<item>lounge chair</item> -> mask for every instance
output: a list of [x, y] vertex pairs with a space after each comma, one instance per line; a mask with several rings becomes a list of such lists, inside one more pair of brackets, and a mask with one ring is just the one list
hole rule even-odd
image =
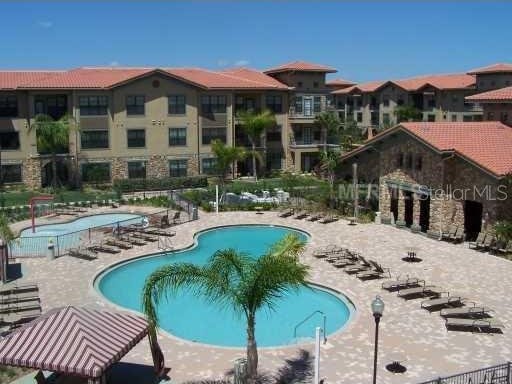
[[496, 249], [496, 253], [503, 254], [507, 254], [512, 253], [512, 240], [509, 240], [504, 247]]
[[456, 231], [453, 235], [449, 237], [449, 240], [453, 242], [462, 242], [464, 239], [464, 228], [462, 227], [458, 227]]
[[97, 252], [91, 249], [75, 248], [71, 248], [67, 251], [70, 256], [86, 260], [92, 260], [97, 259]]
[[382, 288], [391, 292], [397, 291], [401, 289], [404, 289], [418, 287], [425, 284], [424, 280], [421, 280], [417, 278], [413, 277], [409, 278], [409, 277], [401, 280], [397, 279], [398, 280], [384, 282], [382, 285]]
[[312, 222], [320, 220], [323, 216], [322, 214], [314, 214], [312, 215], [308, 218], [306, 218], [307, 221], [311, 221]]
[[326, 246], [317, 248], [313, 252], [313, 256], [317, 258], [325, 258], [331, 255], [335, 252], [336, 246], [331, 244]]
[[486, 307], [474, 305], [472, 306], [468, 306], [457, 308], [449, 308], [441, 309], [440, 316], [446, 318], [450, 317], [471, 318], [486, 318], [491, 317], [490, 312], [495, 312], [491, 309]]
[[495, 237], [493, 234], [489, 233], [488, 232], [483, 242], [481, 248], [480, 246], [479, 250], [484, 251], [489, 251], [493, 245], [495, 241]]
[[372, 266], [363, 256], [359, 256], [359, 258], [360, 264], [358, 265], [350, 266], [344, 269], [345, 272], [349, 274], [355, 274], [361, 272], [366, 271], [372, 268]]
[[291, 208], [280, 213], [278, 216], [282, 218], [286, 218], [292, 216], [294, 214], [294, 210], [295, 209]]
[[41, 309], [36, 309], [17, 313], [12, 313], [0, 315], [0, 323], [9, 325], [13, 326], [14, 325], [18, 325], [23, 323], [28, 322], [40, 316], [41, 314]]
[[487, 233], [485, 232], [479, 232], [479, 233], [475, 241], [472, 241], [468, 243], [469, 248], [472, 249], [477, 249], [482, 248], [485, 238], [487, 235]]
[[351, 266], [355, 266], [355, 265], [358, 261], [358, 259], [348, 258], [349, 257], [345, 257], [331, 264], [335, 267], [338, 268], [343, 268]]
[[142, 231], [137, 231], [139, 232], [133, 232], [132, 235], [133, 237], [141, 239], [145, 241], [151, 242], [155, 242], [158, 241], [158, 237], [150, 234], [146, 234]]
[[132, 249], [133, 247], [134, 246], [130, 243], [113, 237], [107, 237], [105, 240], [105, 244], [110, 245], [123, 249]]
[[174, 225], [176, 225], [180, 223], [180, 221], [181, 211], [176, 211], [174, 215], [171, 220], [171, 224]]
[[339, 220], [340, 219], [336, 216], [332, 215], [330, 216], [324, 217], [324, 218], [317, 221], [323, 224], [328, 224]]
[[39, 299], [33, 299], [33, 300], [21, 302], [13, 303], [0, 304], [0, 314], [11, 313], [17, 313], [32, 310], [41, 309], [40, 303]]
[[24, 292], [14, 292], [10, 294], [8, 294], [0, 295], [0, 304], [5, 305], [5, 304], [14, 303], [27, 302], [25, 301], [37, 300], [39, 299], [38, 292], [36, 291], [26, 291]]
[[368, 260], [369, 263], [373, 266], [373, 270], [365, 271], [361, 272], [356, 275], [356, 277], [362, 280], [375, 279], [383, 278], [387, 277], [391, 278], [390, 268], [383, 268], [380, 264], [372, 260]]
[[463, 306], [465, 299], [459, 296], [452, 296], [448, 293], [447, 295], [429, 299], [425, 300], [421, 302], [421, 308], [425, 309], [432, 312], [433, 311], [440, 310], [443, 308], [450, 308]]
[[88, 249], [94, 251], [107, 253], [114, 254], [119, 253], [121, 252], [119, 248], [105, 244], [100, 243], [98, 244], [94, 244], [88, 247]]
[[38, 292], [38, 286], [35, 284], [23, 284], [19, 285], [16, 283], [7, 283], [0, 288], [0, 296], [5, 295], [16, 293], [27, 292]]
[[295, 214], [294, 219], [299, 219], [297, 220], [303, 219], [309, 216], [309, 213], [305, 211], [301, 211], [296, 215]]
[[60, 208], [62, 209], [56, 209], [55, 212], [56, 215], [65, 215], [74, 216], [78, 216], [78, 213], [75, 211], [74, 210], [66, 209]]
[[501, 328], [504, 328], [504, 326], [501, 322], [496, 319], [492, 318], [488, 319], [480, 319], [458, 318], [445, 318], [445, 324], [447, 329], [460, 330], [467, 330], [490, 333], [491, 332], [502, 332]]
[[398, 296], [406, 300], [423, 297], [437, 297], [441, 296], [444, 291], [439, 287], [431, 285], [429, 286], [425, 285], [424, 286], [402, 289], [398, 290]]
[[454, 224], [451, 224], [448, 229], [448, 231], [443, 231], [441, 235], [441, 239], [446, 240], [446, 239], [450, 239], [453, 235], [454, 236], [457, 230], [458, 226]]
[[136, 238], [131, 236], [132, 235], [121, 235], [119, 238], [120, 240], [125, 241], [137, 246], [142, 246], [147, 244], [147, 242], [141, 239]]
[[171, 237], [176, 235], [176, 232], [174, 231], [165, 230], [153, 227], [149, 227], [144, 229], [144, 233], [150, 234], [151, 235], [164, 236]]

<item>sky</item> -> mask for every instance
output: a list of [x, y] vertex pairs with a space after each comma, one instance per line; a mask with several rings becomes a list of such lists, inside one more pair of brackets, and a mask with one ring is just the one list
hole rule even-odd
[[189, 66], [216, 69], [239, 66], [263, 69], [294, 60], [302, 60], [334, 66], [339, 72], [333, 76], [362, 81], [408, 77], [421, 74], [461, 72], [496, 62], [512, 62], [512, 29], [510, 25], [512, 2], [500, 1], [341, 1], [301, 0], [289, 1], [251, 0], [229, 1], [88, 1], [48, 2], [40, 0], [32, 2], [24, 1], [0, 2], [0, 18], [3, 32], [0, 41], [0, 69], [63, 69], [84, 66], [145, 66], [178, 67]]

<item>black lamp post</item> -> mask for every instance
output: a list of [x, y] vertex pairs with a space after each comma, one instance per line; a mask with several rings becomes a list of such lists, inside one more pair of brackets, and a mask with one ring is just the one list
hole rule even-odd
[[384, 311], [384, 303], [378, 294], [375, 299], [372, 301], [371, 306], [372, 312], [375, 319], [375, 338], [374, 361], [373, 384], [376, 384], [377, 367], [378, 345], [378, 339], [379, 323]]

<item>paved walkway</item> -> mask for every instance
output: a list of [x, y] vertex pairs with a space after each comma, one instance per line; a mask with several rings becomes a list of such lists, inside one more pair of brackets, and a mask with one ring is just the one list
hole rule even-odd
[[[209, 227], [234, 224], [268, 223], [292, 226], [309, 232], [313, 237], [302, 260], [311, 266], [311, 280], [344, 292], [355, 304], [358, 312], [345, 331], [332, 336], [322, 348], [321, 376], [329, 383], [357, 384], [371, 381], [373, 362], [373, 344], [374, 322], [370, 310], [370, 304], [375, 295], [380, 294], [387, 306], [381, 324], [378, 383], [416, 383], [435, 377], [456, 373], [510, 360], [512, 348], [512, 262], [471, 250], [463, 245], [454, 245], [430, 239], [388, 226], [371, 224], [348, 226], [346, 220], [326, 225], [299, 220], [278, 218], [276, 213], [257, 214], [240, 212], [201, 214], [200, 220], [179, 226], [174, 241], [176, 248], [191, 245], [194, 232]], [[430, 313], [420, 308], [420, 300], [405, 301], [380, 288], [382, 281], [362, 281], [310, 256], [314, 247], [334, 243], [357, 250], [392, 270], [393, 276], [407, 274], [425, 279], [427, 283], [441, 286], [452, 292], [495, 309], [496, 315], [506, 326], [504, 334], [487, 335], [448, 331], [437, 312]], [[92, 288], [92, 278], [111, 263], [157, 250], [154, 244], [124, 252], [120, 255], [103, 255], [97, 260], [91, 262], [65, 257], [54, 260], [38, 259], [22, 260], [23, 280], [38, 282], [44, 310], [63, 305], [84, 305], [102, 308], [113, 307]], [[232, 366], [234, 360], [244, 354], [243, 350], [208, 347], [162, 335], [159, 338], [173, 382], [180, 382], [222, 377]], [[299, 357], [301, 350], [297, 347], [260, 350], [260, 366], [262, 371], [273, 373], [286, 365], [285, 360]], [[151, 357], [147, 343], [143, 341], [123, 361], [151, 364]], [[386, 371], [385, 367], [396, 353], [404, 355], [407, 372], [403, 374], [393, 374]], [[407, 247], [416, 247], [423, 263], [406, 263], [401, 260]], [[311, 353], [314, 345], [300, 347]]]

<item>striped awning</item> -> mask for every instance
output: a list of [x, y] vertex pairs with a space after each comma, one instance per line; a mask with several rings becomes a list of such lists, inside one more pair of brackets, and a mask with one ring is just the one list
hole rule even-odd
[[107, 368], [119, 360], [148, 333], [148, 323], [142, 318], [131, 314], [96, 310], [70, 306], [51, 310], [37, 319], [21, 328], [0, 341], [0, 364], [46, 370], [67, 374], [93, 378], [101, 377]]

